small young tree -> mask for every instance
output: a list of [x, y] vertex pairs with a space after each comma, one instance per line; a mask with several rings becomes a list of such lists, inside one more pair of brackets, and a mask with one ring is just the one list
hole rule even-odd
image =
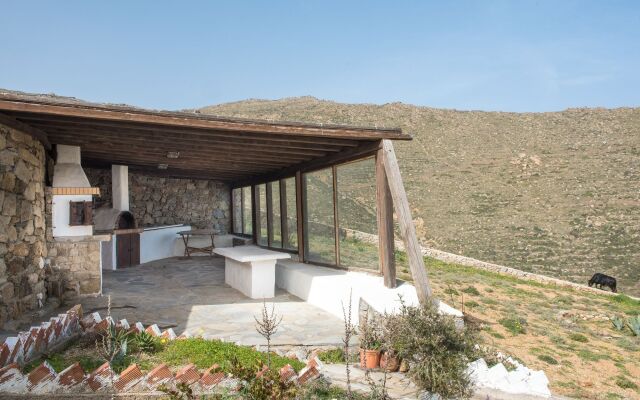
[[344, 345], [344, 353], [346, 374], [347, 396], [348, 399], [352, 399], [353, 397], [351, 389], [350, 374], [350, 343], [352, 335], [355, 333], [355, 328], [352, 322], [352, 290], [350, 290], [348, 305], [346, 308], [343, 301], [342, 305], [344, 320], [344, 336], [342, 340]]
[[261, 318], [260, 320], [254, 316], [256, 323], [256, 331], [267, 340], [267, 367], [271, 368], [271, 338], [275, 335], [283, 317], [278, 315], [275, 312], [275, 305], [272, 303], [271, 313], [267, 310], [266, 301], [263, 301], [263, 306]]

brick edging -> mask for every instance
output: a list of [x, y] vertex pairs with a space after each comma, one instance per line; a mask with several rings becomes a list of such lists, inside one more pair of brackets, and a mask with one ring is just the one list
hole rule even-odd
[[[162, 384], [173, 389], [180, 383], [186, 383], [197, 393], [212, 393], [219, 385], [233, 390], [237, 388], [238, 381], [220, 370], [216, 363], [202, 373], [194, 364], [189, 364], [173, 372], [165, 363], [155, 366], [149, 373], [143, 373], [137, 364], [132, 364], [119, 374], [114, 373], [107, 361], [91, 373], [84, 371], [78, 362], [58, 373], [45, 361], [27, 374], [22, 372], [22, 366], [55, 347], [59, 347], [76, 338], [79, 334], [104, 331], [112, 326], [131, 332], [146, 332], [151, 335], [169, 340], [181, 340], [191, 336], [187, 333], [177, 336], [171, 328], [161, 331], [156, 323], [146, 327], [140, 322], [130, 325], [126, 319], [116, 321], [110, 317], [102, 318], [97, 311], [82, 317], [82, 307], [78, 304], [65, 313], [39, 326], [7, 339], [0, 346], [0, 393], [12, 394], [85, 393], [103, 392], [126, 393], [160, 393], [158, 389]], [[321, 376], [322, 363], [314, 353], [298, 374], [289, 363], [279, 370], [280, 380], [304, 384]]]

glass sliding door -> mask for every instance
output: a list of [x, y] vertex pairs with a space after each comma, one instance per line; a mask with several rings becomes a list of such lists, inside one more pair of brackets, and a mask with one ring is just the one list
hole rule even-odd
[[377, 237], [376, 190], [375, 161], [374, 157], [337, 166], [337, 186], [340, 266], [346, 268], [358, 268], [379, 271], [379, 259]]
[[304, 207], [305, 239], [305, 253], [307, 261], [333, 265], [337, 265], [336, 251], [334, 209], [333, 173], [331, 168], [303, 174]]

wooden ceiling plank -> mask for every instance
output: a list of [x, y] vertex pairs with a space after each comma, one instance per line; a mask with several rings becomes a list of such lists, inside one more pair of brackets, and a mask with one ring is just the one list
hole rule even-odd
[[20, 117], [19, 119], [24, 122], [34, 126], [38, 126], [42, 130], [47, 131], [52, 127], [59, 129], [66, 129], [71, 131], [84, 130], [94, 130], [101, 133], [105, 132], [139, 133], [144, 136], [149, 132], [157, 134], [171, 135], [177, 137], [186, 137], [181, 135], [186, 135], [191, 138], [207, 141], [217, 138], [227, 140], [232, 140], [241, 143], [249, 141], [259, 143], [277, 142], [284, 146], [302, 146], [322, 150], [335, 148], [356, 147], [362, 142], [360, 141], [338, 139], [314, 138], [301, 138], [293, 136], [289, 137], [271, 137], [262, 135], [247, 133], [235, 133], [231, 135], [227, 132], [192, 130], [160, 129], [156, 127], [150, 127], [128, 126], [120, 124], [93, 122], [94, 121], [84, 122], [61, 122], [56, 120], [52, 121], [42, 117], [28, 118]]
[[368, 157], [376, 154], [381, 147], [381, 140], [374, 142], [367, 142], [356, 148], [353, 148], [343, 152], [324, 157], [311, 160], [270, 172], [254, 176], [246, 180], [238, 181], [233, 183], [232, 187], [238, 187], [262, 183], [286, 178], [294, 176], [298, 171], [305, 172], [309, 172], [320, 169]]
[[289, 154], [318, 157], [326, 155], [327, 151], [319, 151], [303, 149], [293, 149], [285, 147], [272, 146], [268, 145], [244, 144], [221, 142], [194, 142], [189, 139], [167, 138], [140, 138], [123, 134], [106, 133], [102, 134], [95, 133], [83, 134], [80, 132], [73, 133], [64, 131], [48, 130], [49, 135], [52, 141], [56, 142], [71, 138], [80, 140], [84, 140], [88, 143], [91, 141], [106, 141], [118, 143], [142, 143], [145, 147], [151, 144], [170, 146], [168, 150], [175, 151], [181, 151], [190, 146], [203, 150], [210, 149], [227, 149], [233, 151], [240, 151], [244, 153], [251, 150], [255, 150], [261, 154], [272, 154], [276, 155]]

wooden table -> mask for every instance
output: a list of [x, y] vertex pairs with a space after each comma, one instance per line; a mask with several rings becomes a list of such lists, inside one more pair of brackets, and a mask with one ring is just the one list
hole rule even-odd
[[275, 295], [275, 267], [277, 259], [283, 259], [290, 258], [290, 254], [263, 249], [256, 246], [238, 246], [238, 247], [214, 249], [214, 252], [225, 257], [225, 283], [241, 292], [252, 299], [258, 299], [273, 298]]
[[[197, 229], [193, 230], [187, 230], [178, 232], [177, 234], [181, 235], [183, 241], [185, 246], [184, 257], [191, 257], [191, 253], [204, 253], [213, 256], [214, 254], [213, 250], [215, 249], [214, 240], [214, 236], [219, 233], [210, 229]], [[192, 236], [209, 236], [211, 240], [211, 245], [203, 247], [199, 247], [189, 246], [189, 238]]]

